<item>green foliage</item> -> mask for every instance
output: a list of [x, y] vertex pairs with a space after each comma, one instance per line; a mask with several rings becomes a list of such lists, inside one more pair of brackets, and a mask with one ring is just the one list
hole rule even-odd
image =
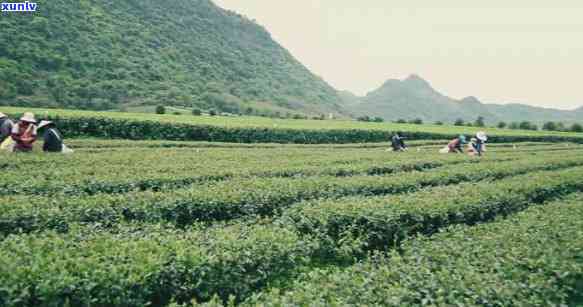
[[414, 124], [419, 125], [423, 124], [423, 120], [419, 118], [415, 119], [414, 119], [409, 122], [410, 124]]
[[[576, 255], [580, 252], [580, 212], [560, 213], [552, 209], [536, 216], [527, 226], [512, 218], [512, 214], [583, 189], [583, 160], [579, 146], [527, 143], [514, 150], [510, 144], [488, 146], [488, 155], [480, 159], [457, 155], [438, 155], [436, 151], [443, 141], [408, 142], [430, 150], [401, 155], [385, 152], [386, 144], [306, 145], [189, 143], [164, 141], [71, 140], [75, 155], [12, 155], [0, 152], [3, 179], [0, 189], [0, 257], [0, 306], [178, 306], [205, 303], [215, 307], [228, 302], [235, 305], [256, 294], [245, 305], [344, 305], [348, 304], [417, 305], [426, 298], [446, 304], [477, 305], [486, 301], [501, 305], [567, 305], [573, 301], [581, 271]], [[473, 230], [459, 226], [482, 224], [500, 217], [511, 217], [482, 236], [468, 236]], [[372, 256], [371, 252], [395, 250], [391, 258]], [[357, 262], [345, 279], [336, 273]], [[425, 238], [415, 239], [420, 235], [435, 235], [436, 244]], [[289, 293], [269, 289], [281, 287], [294, 291]], [[386, 275], [377, 273], [382, 268], [393, 273]]]
[[554, 122], [545, 122], [542, 127], [542, 130], [551, 131], [558, 131], [558, 125]]
[[580, 124], [576, 123], [571, 126], [570, 131], [574, 132], [579, 133], [583, 132], [583, 126]]
[[[197, 177], [185, 177], [184, 182], [175, 181], [178, 185], [173, 187], [169, 181], [165, 187], [163, 179], [155, 180], [134, 179], [129, 182], [120, 182], [117, 187], [114, 181], [77, 186], [78, 191], [97, 195], [80, 199], [53, 198], [56, 207], [39, 208], [37, 202], [15, 202], [11, 208], [2, 208], [3, 223], [0, 223], [0, 234], [9, 234], [15, 231], [30, 232], [44, 227], [67, 230], [69, 224], [77, 222], [96, 223], [110, 225], [125, 221], [135, 221], [155, 223], [162, 221], [185, 227], [197, 221], [218, 221], [231, 220], [252, 215], [271, 216], [297, 202], [323, 198], [337, 198], [346, 196], [400, 194], [416, 191], [428, 187], [503, 178], [539, 170], [554, 170], [583, 165], [583, 161], [578, 153], [573, 157], [565, 156], [560, 159], [548, 156], [522, 161], [493, 160], [489, 162], [454, 166], [464, 161], [455, 156], [446, 156], [443, 162], [428, 162], [420, 161], [402, 162], [380, 166], [373, 166], [367, 163], [350, 167], [334, 167], [298, 169], [269, 169], [248, 174], [249, 170], [226, 172]], [[127, 193], [134, 187], [155, 187], [156, 191], [185, 186], [188, 182], [204, 184], [155, 195], [148, 193], [103, 197], [105, 193]], [[27, 193], [47, 192], [47, 187], [40, 184], [36, 187], [26, 186]], [[392, 177], [376, 177], [384, 174], [417, 171]], [[206, 186], [205, 181], [211, 182], [218, 179], [225, 181]], [[27, 213], [36, 207], [33, 220]], [[294, 180], [295, 176], [305, 176], [305, 180]], [[69, 195], [75, 195], [74, 188], [68, 188]], [[260, 177], [249, 181], [248, 175]], [[439, 166], [450, 166], [443, 170]], [[241, 177], [231, 179], [235, 175]]]
[[202, 115], [202, 111], [199, 109], [193, 109], [192, 111], [192, 115], [196, 116], [200, 116]]
[[[577, 306], [576, 297], [581, 297], [583, 270], [580, 262], [581, 248], [583, 242], [582, 221], [583, 207], [579, 205], [583, 199], [579, 194], [576, 198], [530, 209], [511, 218], [487, 224], [453, 227], [432, 237], [423, 237], [406, 242], [399, 253], [394, 252], [386, 256], [378, 254], [370, 260], [344, 270], [316, 270], [293, 284], [290, 291], [274, 289], [257, 295], [243, 306], [301, 306], [305, 305], [334, 306], [362, 305], [369, 306], [561, 306]], [[439, 223], [439, 219], [447, 219], [446, 214], [418, 220], [420, 229], [429, 224]], [[456, 214], [461, 219], [466, 219], [463, 211]], [[364, 225], [359, 225], [364, 232], [368, 232]], [[382, 224], [380, 215], [377, 220]]]
[[456, 121], [454, 123], [455, 126], [463, 126], [465, 124], [464, 120], [460, 118], [461, 119], [456, 119]]
[[497, 128], [502, 129], [506, 128], [508, 126], [506, 122], [500, 122], [497, 124]]
[[534, 131], [538, 130], [538, 129], [537, 125], [532, 123], [528, 121], [522, 121], [518, 126], [519, 129], [526, 130], [534, 130]]
[[3, 14], [0, 36], [0, 104], [14, 105], [18, 96], [26, 97], [29, 106], [60, 107], [100, 110], [112, 109], [127, 104], [138, 104], [212, 108], [231, 113], [241, 101], [261, 101], [291, 109], [319, 109], [336, 112], [339, 98], [335, 90], [308, 70], [287, 51], [274, 41], [265, 29], [253, 21], [236, 13], [221, 9], [208, 0], [180, 0], [171, 2], [150, 0], [138, 1], [90, 1], [38, 0], [39, 10], [34, 14]]
[[485, 118], [483, 116], [479, 116], [474, 123], [473, 126], [478, 127], [485, 127]]
[[[373, 123], [358, 123], [353, 121], [319, 120], [302, 121], [264, 119], [256, 117], [218, 117], [216, 111], [210, 110], [211, 117], [174, 116], [170, 117], [145, 114], [128, 114], [112, 112], [60, 111], [38, 109], [34, 111], [45, 119], [53, 120], [66, 137], [95, 137], [112, 139], [198, 141], [245, 143], [283, 143], [306, 144], [335, 144], [383, 142], [391, 138], [395, 131], [401, 131], [405, 138], [420, 140], [440, 140], [453, 138], [461, 134], [475, 134], [479, 128], [474, 129], [427, 125], [404, 125], [390, 124], [380, 125]], [[493, 143], [538, 141], [539, 142], [583, 142], [583, 138], [579, 135], [571, 133], [563, 133], [518, 131], [516, 132], [492, 129], [488, 131], [489, 141]], [[15, 118], [29, 109], [3, 108], [3, 112]], [[296, 119], [305, 119], [303, 115], [295, 114]]]
[[158, 114], [166, 114], [166, 108], [164, 106], [160, 105], [158, 106], [157, 106], [155, 111], [157, 115]]

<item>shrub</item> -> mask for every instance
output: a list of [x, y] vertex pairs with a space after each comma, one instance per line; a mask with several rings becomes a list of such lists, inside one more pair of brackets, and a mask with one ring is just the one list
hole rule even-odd
[[156, 114], [164, 114], [166, 113], [166, 109], [165, 106], [160, 105], [158, 106], [157, 106], [155, 110]]
[[473, 126], [478, 127], [485, 127], [485, 120], [483, 116], [479, 116], [475, 122]]

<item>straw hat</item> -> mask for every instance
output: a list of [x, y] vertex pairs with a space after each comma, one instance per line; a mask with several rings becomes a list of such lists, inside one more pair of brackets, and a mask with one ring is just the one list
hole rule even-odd
[[51, 124], [53, 124], [53, 122], [51, 121], [42, 120], [38, 126], [38, 129], [40, 129]]
[[0, 113], [0, 119], [3, 118], [7, 117], [7, 115], [1, 112]]
[[488, 138], [485, 132], [481, 131], [477, 133], [476, 137], [480, 140], [486, 142]]
[[36, 120], [34, 114], [30, 112], [25, 112], [21, 118], [19, 119], [22, 121], [32, 123], [36, 123]]

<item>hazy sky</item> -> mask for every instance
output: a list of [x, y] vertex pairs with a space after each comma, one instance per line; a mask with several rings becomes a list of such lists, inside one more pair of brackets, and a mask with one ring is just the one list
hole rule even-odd
[[388, 78], [403, 78], [415, 72], [429, 81], [436, 89], [449, 96], [457, 98], [473, 95], [485, 102], [520, 102], [534, 105], [567, 109], [583, 105], [583, 0], [495, 0], [481, 1], [455, 0], [291, 0], [213, 0], [220, 6], [240, 13], [254, 19], [269, 30], [274, 38], [310, 69], [338, 89], [345, 89], [361, 95], [379, 86]]

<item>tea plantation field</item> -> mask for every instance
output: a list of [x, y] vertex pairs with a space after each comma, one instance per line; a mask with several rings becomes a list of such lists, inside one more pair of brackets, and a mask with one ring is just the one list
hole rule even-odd
[[390, 139], [394, 132], [398, 132], [412, 140], [433, 140], [452, 139], [460, 134], [475, 135], [478, 131], [486, 129], [492, 143], [523, 142], [531, 141], [542, 142], [566, 142], [583, 143], [583, 135], [579, 133], [546, 131], [513, 130], [492, 128], [446, 126], [425, 124], [421, 125], [386, 123], [366, 123], [347, 120], [308, 120], [276, 119], [248, 116], [233, 117], [221, 116], [161, 115], [115, 112], [98, 112], [51, 109], [36, 109], [9, 107], [3, 107], [1, 111], [17, 119], [23, 112], [33, 111], [39, 119], [49, 119], [55, 121], [67, 137], [93, 137], [111, 139], [197, 141], [244, 143], [316, 144], [339, 144], [385, 142]]
[[202, 143], [196, 142], [77, 139], [68, 142], [76, 151], [74, 155], [0, 154], [0, 306], [217, 306], [579, 306], [583, 300], [583, 145], [560, 143], [491, 144], [483, 158], [437, 153], [444, 140], [415, 141], [409, 153], [387, 153], [385, 143], [323, 145]]

